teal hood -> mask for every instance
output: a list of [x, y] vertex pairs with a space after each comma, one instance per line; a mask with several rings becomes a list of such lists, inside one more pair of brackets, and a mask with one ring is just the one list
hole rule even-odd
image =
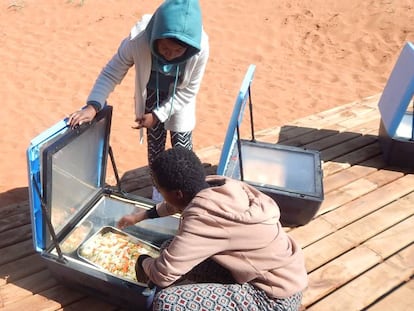
[[146, 29], [148, 36], [151, 49], [153, 55], [163, 62], [163, 57], [159, 55], [154, 45], [156, 40], [164, 38], [173, 38], [185, 43], [188, 47], [186, 53], [182, 56], [167, 63], [172, 64], [177, 64], [183, 62], [199, 52], [201, 48], [202, 26], [202, 18], [200, 6], [198, 0], [166, 0], [156, 11]]

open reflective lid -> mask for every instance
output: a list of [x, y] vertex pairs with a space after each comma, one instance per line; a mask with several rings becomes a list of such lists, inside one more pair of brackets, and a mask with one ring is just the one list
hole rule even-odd
[[[414, 90], [414, 45], [408, 41], [403, 48], [389, 78], [385, 86], [378, 104], [382, 120], [388, 134], [392, 137], [397, 134], [399, 136], [410, 138], [412, 137], [414, 128], [412, 128], [413, 121], [411, 117], [411, 124], [402, 119], [412, 115], [407, 115], [407, 109], [410, 102], [413, 98]], [[411, 133], [407, 133], [401, 134], [401, 128], [399, 128], [401, 121], [410, 124]]]
[[231, 158], [234, 155], [233, 151], [237, 143], [238, 134], [237, 130], [241, 123], [243, 118], [245, 107], [250, 95], [250, 88], [254, 75], [255, 69], [255, 65], [250, 65], [246, 74], [244, 78], [234, 106], [227, 130], [217, 170], [217, 175], [223, 175], [227, 176], [226, 171]]
[[229, 123], [218, 166], [217, 174], [245, 181], [250, 183], [255, 186], [270, 188], [300, 194], [312, 196], [319, 198], [323, 197], [322, 171], [319, 151], [308, 150], [298, 147], [289, 146], [254, 141], [253, 125], [251, 123], [252, 131], [252, 141], [240, 139], [239, 128], [243, 119], [246, 104], [248, 101], [252, 110], [250, 89], [254, 74], [255, 66], [251, 65], [246, 73], [233, 109], [233, 112]]
[[66, 119], [59, 122], [33, 139], [30, 143], [27, 152], [29, 187], [29, 196], [32, 220], [33, 242], [37, 251], [41, 251], [50, 246], [52, 242], [47, 224], [49, 219], [57, 236], [75, 219], [84, 212], [85, 206], [100, 193], [105, 183], [106, 168], [109, 146], [109, 138], [112, 110], [112, 106], [107, 106], [99, 112], [91, 123], [86, 123], [74, 129], [70, 129], [66, 124]]

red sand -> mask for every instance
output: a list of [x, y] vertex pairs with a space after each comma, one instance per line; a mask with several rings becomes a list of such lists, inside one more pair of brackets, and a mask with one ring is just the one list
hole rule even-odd
[[[204, 80], [198, 97], [197, 126], [194, 132], [195, 151], [213, 145], [222, 144], [235, 99], [248, 66], [253, 63], [257, 66], [253, 86], [254, 117], [256, 130], [284, 125], [296, 119], [381, 92], [405, 42], [414, 39], [414, 5], [412, 0], [383, 1], [262, 0], [258, 1], [212, 0], [201, 0], [205, 28], [210, 37], [211, 53]], [[119, 43], [142, 14], [153, 12], [162, 1], [112, 0], [41, 0], [7, 0], [0, 2], [0, 57], [1, 61], [0, 94], [2, 109], [0, 116], [0, 142], [2, 158], [0, 165], [0, 206], [27, 199], [27, 173], [25, 153], [31, 139], [84, 104], [89, 91], [98, 73], [116, 50]], [[138, 145], [138, 132], [130, 128], [134, 124], [133, 95], [133, 68], [108, 100], [114, 107], [111, 141], [120, 174], [146, 164], [146, 145]]]

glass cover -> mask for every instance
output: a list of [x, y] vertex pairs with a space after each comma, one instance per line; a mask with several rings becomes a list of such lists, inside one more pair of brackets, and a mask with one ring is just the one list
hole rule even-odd
[[[290, 150], [291, 147], [276, 145], [269, 145], [261, 143], [255, 143], [241, 140], [243, 177], [245, 181], [255, 183], [261, 186], [271, 186], [302, 194], [317, 195], [319, 190], [316, 184], [317, 177], [315, 175], [319, 170], [316, 165], [315, 153], [297, 150]], [[233, 150], [233, 154], [224, 175], [239, 179], [241, 178], [237, 143]]]
[[106, 124], [105, 119], [101, 119], [93, 126], [76, 137], [71, 141], [55, 152], [55, 148], [46, 151], [51, 153], [51, 172], [48, 190], [50, 193], [50, 200], [48, 200], [51, 216], [51, 221], [54, 228], [57, 233], [67, 224], [73, 219], [74, 215], [94, 197], [101, 187], [103, 152], [104, 148]]
[[413, 122], [414, 124], [413, 117], [414, 117], [412, 112], [406, 112], [403, 117], [401, 122], [398, 127], [396, 133], [396, 137], [404, 138], [409, 139], [414, 139], [413, 134]]

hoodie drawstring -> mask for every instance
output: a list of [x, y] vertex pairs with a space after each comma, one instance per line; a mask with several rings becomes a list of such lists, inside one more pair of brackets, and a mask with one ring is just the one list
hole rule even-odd
[[[170, 109], [168, 116], [167, 121], [170, 119], [172, 112], [173, 108], [174, 98], [178, 82], [179, 74], [179, 65], [176, 65], [176, 71], [174, 83], [173, 88], [172, 96], [171, 100]], [[156, 70], [156, 107], [158, 110], [160, 103], [159, 105], [160, 100], [159, 89], [159, 72], [160, 71]], [[161, 68], [159, 66], [158, 59], [157, 62], [157, 68]]]
[[157, 66], [156, 75], [156, 107], [158, 110], [159, 106], [159, 69], [157, 69], [161, 67], [159, 67], [159, 63], [157, 59], [157, 64], [156, 68]]
[[172, 96], [170, 110], [168, 118], [169, 119], [172, 113], [172, 111], [176, 89], [178, 83], [179, 71], [179, 65], [176, 65], [176, 74], [174, 84]]

